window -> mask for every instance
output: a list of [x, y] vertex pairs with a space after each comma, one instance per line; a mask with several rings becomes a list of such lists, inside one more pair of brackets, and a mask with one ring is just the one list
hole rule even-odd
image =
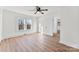
[[31, 19], [27, 19], [29, 20], [26, 20], [27, 29], [31, 29], [32, 24], [32, 20]]
[[20, 19], [18, 21], [18, 26], [19, 30], [24, 30], [24, 21]]
[[19, 19], [18, 22], [18, 29], [21, 30], [30, 30], [32, 26], [32, 20], [30, 19]]

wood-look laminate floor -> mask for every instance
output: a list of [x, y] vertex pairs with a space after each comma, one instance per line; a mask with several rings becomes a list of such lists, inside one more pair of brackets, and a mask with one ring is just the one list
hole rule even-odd
[[79, 51], [79, 50], [71, 47], [69, 47], [65, 45], [59, 43], [59, 36], [53, 36], [55, 37], [39, 34], [41, 33], [34, 33], [36, 34], [26, 35], [25, 35], [18, 37], [7, 39], [1, 41], [0, 46], [0, 51], [3, 52], [71, 52], [76, 51], [74, 52], [78, 51]]

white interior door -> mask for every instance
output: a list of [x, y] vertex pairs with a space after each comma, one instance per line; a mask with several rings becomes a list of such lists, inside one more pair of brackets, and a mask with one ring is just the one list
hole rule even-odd
[[42, 35], [43, 33], [43, 25], [41, 24], [39, 24], [39, 31]]

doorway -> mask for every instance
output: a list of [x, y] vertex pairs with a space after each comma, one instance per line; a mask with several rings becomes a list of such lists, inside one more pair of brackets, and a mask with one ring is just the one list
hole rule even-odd
[[42, 35], [43, 33], [43, 25], [39, 23], [39, 31]]
[[54, 29], [53, 36], [57, 37], [55, 36], [60, 37], [60, 20], [62, 20], [57, 17], [54, 17]]

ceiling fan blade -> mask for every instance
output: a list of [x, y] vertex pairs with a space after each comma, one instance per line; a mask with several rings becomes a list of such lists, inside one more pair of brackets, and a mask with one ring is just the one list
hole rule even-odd
[[45, 14], [41, 11], [40, 10], [41, 14]]
[[35, 14], [39, 11], [37, 11], [33, 14]]
[[48, 9], [41, 9], [41, 11], [48, 11]]

